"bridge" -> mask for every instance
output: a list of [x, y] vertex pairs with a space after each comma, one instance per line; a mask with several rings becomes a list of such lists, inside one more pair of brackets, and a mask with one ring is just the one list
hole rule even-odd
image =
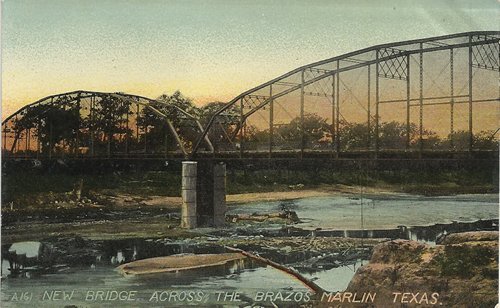
[[195, 227], [201, 223], [220, 225], [224, 224], [225, 202], [225, 166], [218, 162], [224, 162], [232, 168], [261, 165], [273, 168], [319, 170], [318, 168], [345, 169], [369, 168], [388, 170], [435, 168], [498, 170], [498, 127], [500, 94], [498, 84], [500, 68], [499, 49], [500, 32], [483, 31], [457, 34], [378, 45], [300, 67], [245, 92], [226, 103], [213, 103], [199, 109], [179, 93], [154, 99], [132, 94], [98, 92], [81, 90], [48, 96], [23, 107], [2, 122], [2, 154], [4, 162], [38, 162], [60, 160], [70, 163], [80, 162], [80, 168], [92, 169], [88, 164], [105, 162], [112, 165], [151, 162], [182, 162], [182, 226]]
[[412, 158], [459, 157], [497, 151], [499, 89], [498, 85], [500, 32], [483, 31], [457, 34], [378, 45], [300, 67], [241, 94], [211, 113], [202, 115], [196, 108], [172, 101], [172, 97], [165, 96], [155, 99], [123, 93], [107, 93], [82, 90], [48, 96], [23, 107], [2, 122], [2, 158], [31, 159], [93, 159], [160, 159], [213, 158], [222, 159], [295, 158]]

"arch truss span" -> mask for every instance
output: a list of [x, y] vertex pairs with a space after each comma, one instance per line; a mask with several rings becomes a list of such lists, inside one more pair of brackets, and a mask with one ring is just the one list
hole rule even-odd
[[286, 154], [301, 157], [314, 153], [324, 153], [336, 158], [346, 153], [365, 153], [377, 157], [380, 153], [403, 152], [418, 155], [427, 152], [469, 152], [475, 150], [497, 150], [499, 89], [497, 83], [499, 71], [499, 45], [500, 31], [484, 31], [463, 33], [378, 45], [303, 66], [240, 94], [218, 110], [206, 125], [193, 150], [193, 156], [203, 155], [203, 137], [208, 135], [211, 140], [216, 139], [225, 144], [218, 153], [243, 157], [279, 157]]
[[[4, 157], [50, 158], [61, 157], [117, 157], [132, 158], [136, 156], [145, 157], [186, 157], [191, 150], [193, 144], [202, 132], [203, 128], [196, 116], [165, 99], [156, 100], [141, 96], [122, 93], [109, 93], [81, 90], [48, 96], [23, 107], [2, 122], [2, 150]], [[213, 150], [210, 140], [204, 137], [207, 151]]]

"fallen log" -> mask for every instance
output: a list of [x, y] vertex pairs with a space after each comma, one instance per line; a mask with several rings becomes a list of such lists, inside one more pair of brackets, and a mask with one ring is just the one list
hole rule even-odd
[[302, 283], [314, 293], [319, 294], [326, 291], [312, 281], [306, 278], [296, 271], [292, 269], [285, 266], [263, 257], [255, 255], [249, 252], [236, 248], [225, 246], [223, 246], [227, 249], [234, 252], [237, 252], [245, 256], [255, 260], [271, 266], [292, 276], [297, 279]]
[[236, 253], [227, 253], [223, 254], [211, 254], [179, 255], [151, 258], [135, 261], [121, 265], [117, 267], [118, 271], [125, 275], [139, 275], [165, 273], [172, 273], [191, 270], [208, 268], [209, 267], [221, 266], [229, 262], [244, 259], [241, 255]]
[[279, 219], [288, 220], [292, 222], [301, 222], [297, 215], [294, 211], [283, 211], [281, 212], [272, 213], [264, 214], [259, 214], [255, 213], [251, 214], [242, 214], [226, 215], [228, 221], [235, 222], [242, 220], [254, 221], [259, 222], [263, 222], [272, 219]]

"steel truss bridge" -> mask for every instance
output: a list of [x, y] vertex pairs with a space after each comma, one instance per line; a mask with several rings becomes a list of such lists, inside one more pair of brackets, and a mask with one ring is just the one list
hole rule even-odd
[[300, 67], [241, 94], [211, 113], [204, 113], [197, 108], [180, 103], [167, 95], [156, 99], [121, 93], [106, 93], [82, 90], [49, 96], [27, 105], [5, 119], [2, 124], [2, 149], [4, 159], [85, 158], [127, 159], [166, 158], [178, 159], [211, 157], [223, 159], [288, 158], [314, 158], [319, 157], [332, 159], [353, 157], [376, 158], [407, 157], [416, 158], [498, 152], [499, 94], [498, 81], [500, 69], [499, 50], [500, 31], [484, 31], [463, 33], [378, 45]]

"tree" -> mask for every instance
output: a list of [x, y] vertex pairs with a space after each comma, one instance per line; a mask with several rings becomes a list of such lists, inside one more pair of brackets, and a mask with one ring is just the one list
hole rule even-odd
[[481, 132], [475, 134], [474, 137], [474, 141], [473, 145], [475, 149], [490, 150], [498, 150], [499, 148], [499, 143], [495, 136], [498, 131], [499, 130], [495, 131], [490, 130], [486, 131], [479, 131]]
[[97, 146], [101, 146], [106, 145], [106, 154], [110, 156], [112, 145], [115, 146], [121, 141], [115, 138], [115, 134], [126, 134], [131, 133], [129, 129], [128, 132], [124, 124], [126, 120], [124, 117], [129, 112], [130, 104], [117, 97], [105, 95], [99, 100], [95, 102], [91, 114], [84, 122], [84, 127], [86, 127], [90, 133], [94, 133], [94, 139], [97, 143]]
[[366, 123], [348, 123], [343, 120], [342, 127], [339, 133], [339, 137], [342, 142], [340, 143], [341, 149], [348, 151], [358, 149], [366, 149], [370, 147], [369, 143], [369, 139], [370, 135], [373, 136], [374, 129], [372, 126], [368, 132], [368, 127]]
[[[233, 105], [216, 116], [207, 135], [216, 149], [216, 150], [225, 149], [235, 149], [234, 141], [235, 133], [240, 130], [240, 113], [238, 107]], [[214, 115], [227, 104], [223, 102], [211, 102], [200, 108], [200, 120], [205, 128]]]
[[[156, 99], [160, 103], [152, 103], [151, 106], [165, 115], [174, 127], [182, 142], [184, 147], [189, 149], [194, 143], [199, 135], [199, 128], [194, 120], [201, 114], [199, 108], [194, 105], [191, 99], [183, 96], [181, 92], [177, 91], [170, 96], [165, 93]], [[137, 126], [142, 127], [145, 133], [141, 135], [142, 140], [137, 141], [147, 144], [146, 148], [153, 152], [160, 152], [167, 149], [175, 148], [176, 144], [176, 140], [170, 128], [167, 124], [167, 119], [153, 111], [152, 109], [145, 107], [141, 111], [137, 119]]]
[[321, 143], [321, 140], [330, 134], [330, 125], [328, 124], [326, 119], [321, 117], [316, 114], [306, 113], [304, 115], [303, 128], [301, 117], [294, 118], [289, 124], [280, 126], [276, 130], [276, 141], [281, 142], [292, 142], [297, 144], [300, 146], [302, 139], [302, 135], [304, 135], [304, 147], [312, 147]]
[[25, 110], [21, 117], [13, 120], [13, 129], [15, 133], [15, 138], [12, 147], [14, 149], [19, 138], [23, 131], [35, 129], [35, 135], [38, 139], [43, 153], [51, 153], [57, 144], [64, 143], [70, 147], [75, 147], [77, 132], [79, 131], [80, 121], [79, 106], [69, 97], [64, 96], [55, 99], [51, 104], [40, 104], [29, 107]]
[[[487, 130], [485, 131], [481, 131], [473, 135], [473, 149], [492, 150], [498, 150], [498, 141], [495, 137], [496, 131]], [[448, 135], [446, 140], [448, 143], [453, 145], [453, 149], [458, 150], [469, 150], [470, 135], [468, 131], [460, 130]]]

